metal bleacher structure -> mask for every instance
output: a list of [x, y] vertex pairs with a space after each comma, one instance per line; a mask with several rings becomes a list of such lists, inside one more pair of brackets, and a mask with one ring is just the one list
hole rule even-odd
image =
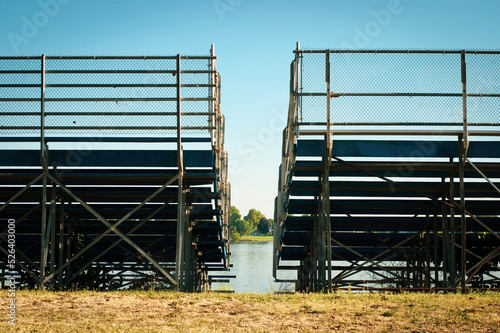
[[[463, 290], [470, 288], [500, 289], [500, 51], [362, 50], [339, 50], [301, 49], [298, 43], [291, 66], [290, 99], [287, 127], [283, 134], [282, 161], [279, 172], [279, 188], [275, 203], [274, 248], [274, 276], [277, 281], [294, 282], [298, 291], [322, 291], [338, 288], [364, 289]], [[286, 270], [298, 271], [295, 279], [279, 277]]]
[[5, 278], [7, 258], [7, 220], [15, 220], [15, 244], [16, 274], [21, 285], [67, 289], [77, 287], [100, 288], [163, 288], [184, 291], [201, 291], [209, 289], [213, 272], [227, 270], [229, 266], [228, 220], [230, 201], [230, 188], [227, 178], [227, 154], [224, 147], [224, 118], [220, 109], [220, 78], [217, 69], [213, 46], [209, 56], [77, 56], [0, 57], [0, 167], [1, 267]]

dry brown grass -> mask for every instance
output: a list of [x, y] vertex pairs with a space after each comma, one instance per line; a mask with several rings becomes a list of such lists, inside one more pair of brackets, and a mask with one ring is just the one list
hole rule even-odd
[[286, 294], [276, 295], [254, 294], [183, 294], [172, 292], [95, 292], [91, 291], [61, 292], [17, 291], [17, 323], [15, 327], [7, 323], [6, 309], [8, 298], [6, 291], [0, 291], [0, 305], [4, 312], [0, 324], [0, 332], [273, 332], [277, 331], [290, 332], [491, 332], [500, 332], [500, 293], [450, 294], [363, 294], [339, 293], [329, 294]]

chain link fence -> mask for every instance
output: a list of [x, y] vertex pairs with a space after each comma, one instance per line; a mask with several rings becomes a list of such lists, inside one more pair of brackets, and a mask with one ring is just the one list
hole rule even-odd
[[[178, 78], [177, 57], [47, 57], [0, 57], [0, 132], [6, 135], [40, 135], [42, 104], [42, 90], [45, 90], [43, 106], [45, 135], [136, 135], [175, 134], [177, 130], [177, 98]], [[217, 92], [217, 74], [214, 69], [215, 57], [207, 56], [180, 56], [180, 70], [181, 124], [183, 133], [202, 135], [207, 134], [213, 129], [214, 107]], [[45, 72], [41, 73], [43, 61], [45, 66]]]
[[[330, 104], [330, 121], [335, 124], [368, 124], [462, 125], [463, 117], [462, 72], [462, 51], [415, 51], [363, 50], [296, 50], [299, 87], [294, 93], [300, 100], [299, 123], [326, 123], [327, 115], [327, 78], [329, 73], [331, 95]], [[465, 68], [468, 123], [474, 125], [500, 125], [500, 51], [465, 51]], [[330, 70], [327, 74], [328, 62]]]

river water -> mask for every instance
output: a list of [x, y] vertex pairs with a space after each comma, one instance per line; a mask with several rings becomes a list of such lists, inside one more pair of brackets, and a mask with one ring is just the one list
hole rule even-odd
[[[294, 291], [294, 285], [290, 283], [275, 283], [272, 274], [272, 262], [273, 242], [239, 242], [237, 243], [231, 243], [231, 252], [230, 261], [233, 266], [230, 271], [213, 273], [216, 275], [236, 275], [237, 279], [231, 279], [230, 284], [213, 283], [212, 290], [225, 289], [231, 289], [238, 293], [269, 293], [279, 291]], [[283, 271], [278, 273], [280, 279], [292, 279], [296, 278], [296, 271]]]

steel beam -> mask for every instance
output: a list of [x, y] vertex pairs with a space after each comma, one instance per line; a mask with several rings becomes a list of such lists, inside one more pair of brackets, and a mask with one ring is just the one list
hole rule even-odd
[[[65, 201], [61, 199], [60, 204], [59, 229], [58, 253], [59, 254], [58, 263], [58, 268], [63, 266], [64, 262], [64, 232], [65, 210]], [[60, 270], [58, 277], [58, 286], [60, 289], [63, 285], [63, 270]], [[69, 233], [66, 237], [70, 237]]]
[[[89, 266], [94, 262], [97, 262], [100, 258], [111, 250], [124, 240], [123, 238], [119, 238], [112, 243], [109, 247], [102, 251], [96, 256], [90, 260], [85, 264], [70, 278], [69, 278], [65, 284], [66, 287], [81, 273]], [[163, 209], [173, 201], [171, 200], [156, 208], [157, 209], [130, 230], [126, 235], [128, 237], [142, 226], [153, 218]], [[143, 249], [147, 251], [147, 247]]]
[[[122, 238], [137, 251], [153, 264], [161, 273], [175, 285], [176, 281], [148, 254], [133, 242], [124, 234], [115, 227], [117, 226], [139, 209], [151, 199], [176, 180], [178, 179], [178, 175], [170, 180], [149, 197], [130, 212], [127, 214], [119, 221], [113, 225], [110, 223], [85, 202], [78, 197], [70, 190], [56, 179], [50, 175], [47, 175], [47, 177], [75, 200], [78, 202], [88, 211], [104, 224], [108, 227], [108, 233], [112, 231]], [[43, 285], [51, 278], [53, 274], [58, 274], [60, 269], [61, 270], [67, 266], [77, 258], [91, 246], [88, 246], [74, 256], [66, 263], [52, 274], [42, 280]], [[102, 233], [99, 237], [105, 237]]]
[[46, 244], [47, 230], [47, 215], [46, 211], [47, 201], [47, 174], [44, 174], [43, 178], [42, 199], [41, 201], [42, 205], [41, 233], [40, 237], [41, 237], [40, 263], [40, 280], [44, 281], [46, 270], [46, 257], [45, 252], [46, 254], [48, 244]]
[[1, 206], [0, 207], [0, 212], [4, 209], [17, 198], [23, 193], [27, 190], [33, 185], [38, 182], [38, 181], [44, 177], [44, 173], [42, 173], [25, 186], [15, 194], [9, 199]]
[[[16, 261], [16, 265], [18, 266], [25, 271], [33, 278], [39, 283], [41, 284], [41, 280], [39, 276], [38, 276], [34, 273], [24, 264], [17, 258], [14, 260]], [[9, 253], [7, 249], [0, 245], [0, 251], [2, 251], [5, 255], [9, 255]], [[23, 257], [24, 256], [24, 259], [28, 258], [27, 257], [18, 253], [18, 251], [16, 251], [16, 255]]]

